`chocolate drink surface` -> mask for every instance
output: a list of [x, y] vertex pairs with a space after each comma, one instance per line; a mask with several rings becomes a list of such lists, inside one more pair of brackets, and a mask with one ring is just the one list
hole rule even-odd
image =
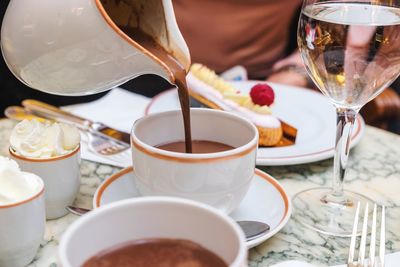
[[139, 28], [121, 27], [122, 31], [150, 52], [157, 57], [169, 67], [173, 74], [174, 78], [174, 83], [178, 88], [178, 92], [183, 118], [184, 123], [185, 139], [185, 153], [192, 153], [191, 135], [190, 112], [190, 102], [188, 90], [186, 82], [186, 72], [183, 66], [181, 66], [177, 60], [154, 40], [153, 38], [142, 31]]
[[163, 239], [141, 239], [115, 246], [99, 253], [85, 262], [82, 267], [129, 267], [133, 266], [138, 267], [173, 267], [177, 266], [184, 267], [227, 267], [228, 265], [218, 256], [212, 252], [193, 242], [188, 240], [176, 239]]
[[[234, 149], [234, 147], [221, 143], [217, 142], [201, 140], [193, 140], [192, 143], [192, 153], [213, 153], [225, 151], [229, 150]], [[181, 153], [185, 152], [185, 142], [183, 141], [178, 141], [174, 142], [164, 144], [161, 144], [154, 147], [156, 147], [160, 149], [169, 151], [174, 152], [181, 152]]]

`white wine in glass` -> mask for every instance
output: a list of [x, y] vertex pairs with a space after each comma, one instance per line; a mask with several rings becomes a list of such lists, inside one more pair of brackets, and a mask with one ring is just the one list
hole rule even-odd
[[339, 236], [347, 236], [351, 234], [353, 219], [357, 202], [373, 202], [368, 197], [359, 193], [343, 190], [343, 184], [349, 152], [351, 131], [356, 117], [362, 106], [375, 97], [392, 82], [397, 78], [400, 72], [400, 1], [330, 1], [304, 0], [298, 27], [298, 41], [299, 49], [308, 73], [323, 94], [327, 96], [335, 106], [337, 113], [337, 129], [334, 159], [333, 181], [332, 188], [315, 188], [299, 192], [293, 199], [295, 219], [309, 227], [323, 233]]

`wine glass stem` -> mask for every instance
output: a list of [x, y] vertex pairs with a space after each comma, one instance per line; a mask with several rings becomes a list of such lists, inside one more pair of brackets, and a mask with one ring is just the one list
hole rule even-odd
[[344, 205], [346, 206], [354, 204], [350, 200], [346, 199], [343, 190], [343, 184], [350, 148], [351, 135], [353, 126], [357, 115], [359, 110], [352, 109], [340, 108], [336, 108], [337, 118], [337, 127], [335, 149], [334, 159], [333, 178], [332, 190], [330, 194], [324, 197], [323, 201], [335, 204]]

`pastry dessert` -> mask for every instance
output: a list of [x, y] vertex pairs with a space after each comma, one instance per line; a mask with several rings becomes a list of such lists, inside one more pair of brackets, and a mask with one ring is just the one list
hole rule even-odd
[[274, 92], [271, 87], [264, 83], [256, 84], [248, 94], [241, 93], [230, 84], [218, 76], [215, 72], [200, 64], [193, 64], [187, 77], [187, 81], [190, 95], [195, 99], [205, 105], [212, 108], [219, 109], [239, 114], [253, 122], [259, 131], [259, 146], [280, 146], [293, 144], [297, 130], [289, 125], [281, 121], [276, 117], [272, 113], [271, 107], [274, 101]]

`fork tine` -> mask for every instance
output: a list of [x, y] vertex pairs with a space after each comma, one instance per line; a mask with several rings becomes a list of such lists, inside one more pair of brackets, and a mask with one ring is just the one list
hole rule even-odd
[[130, 146], [117, 140], [114, 140], [108, 137], [97, 134], [90, 131], [88, 131], [88, 145], [91, 150], [98, 154], [107, 156], [108, 155], [113, 155], [121, 152], [128, 149]]
[[373, 215], [371, 229], [371, 238], [370, 242], [369, 261], [369, 266], [375, 266], [375, 255], [376, 237], [376, 228], [377, 206], [378, 205], [374, 204]]
[[384, 267], [385, 255], [385, 206], [382, 206], [381, 225], [380, 237], [380, 241], [379, 256], [380, 266]]
[[354, 259], [355, 246], [357, 234], [358, 225], [359, 215], [360, 206], [360, 202], [358, 202], [354, 219], [353, 229], [352, 232], [350, 245], [349, 250], [348, 265], [350, 265], [353, 263]]
[[363, 222], [361, 239], [360, 244], [360, 248], [359, 252], [358, 263], [362, 266], [364, 266], [364, 262], [365, 256], [366, 245], [368, 222], [368, 216], [369, 206], [367, 202], [366, 204], [364, 214]]

